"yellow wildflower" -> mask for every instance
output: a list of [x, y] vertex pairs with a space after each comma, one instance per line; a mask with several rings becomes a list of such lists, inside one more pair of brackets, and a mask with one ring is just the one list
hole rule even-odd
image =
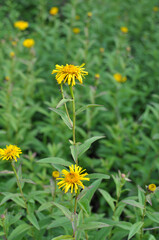
[[99, 49], [101, 53], [104, 53], [105, 49], [103, 48], [101, 48]]
[[120, 28], [121, 32], [124, 33], [128, 33], [128, 28], [124, 26]]
[[88, 17], [92, 17], [92, 12], [89, 12], [87, 13]]
[[10, 57], [13, 58], [15, 57], [15, 53], [13, 52], [14, 51], [10, 52]]
[[95, 78], [98, 79], [100, 78], [100, 74], [96, 73], [98, 74], [95, 74]]
[[80, 18], [79, 14], [78, 16], [77, 14], [75, 17], [76, 20], [79, 20]]
[[159, 7], [155, 6], [154, 5], [153, 10], [154, 12], [158, 12], [159, 11]]
[[66, 64], [66, 66], [61, 65], [60, 67], [60, 65], [56, 65], [56, 70], [55, 68], [52, 72], [52, 74], [56, 73], [56, 79], [58, 83], [58, 84], [65, 83], [66, 83], [67, 81], [68, 85], [72, 85], [72, 86], [76, 84], [75, 82], [75, 78], [76, 80], [77, 78], [82, 85], [83, 81], [82, 77], [84, 77], [84, 75], [88, 75], [88, 72], [84, 71], [85, 68], [82, 67], [86, 64], [82, 64], [81, 66], [76, 66], [69, 64], [71, 65]]
[[30, 48], [34, 46], [35, 42], [33, 39], [25, 39], [23, 42], [23, 46], [27, 48]]
[[58, 7], [52, 7], [50, 10], [50, 14], [54, 16], [55, 15], [59, 12], [59, 11]]
[[113, 76], [116, 81], [118, 82], [122, 82], [122, 83], [126, 81], [127, 79], [127, 78], [125, 75], [124, 77], [119, 73], [115, 73]]
[[55, 179], [59, 177], [60, 175], [59, 171], [53, 171], [52, 174], [53, 178], [55, 178]]
[[148, 186], [148, 190], [151, 192], [154, 192], [156, 189], [156, 185], [155, 184], [151, 184]]
[[27, 29], [29, 25], [28, 22], [24, 21], [18, 21], [14, 23], [14, 27], [20, 29], [18, 30], [22, 30], [22, 31], [26, 29], [26, 27]]
[[80, 29], [78, 28], [73, 28], [73, 32], [76, 34], [79, 34], [80, 33]]
[[57, 178], [57, 180], [62, 180], [56, 184], [60, 187], [59, 188], [63, 187], [62, 191], [63, 190], [64, 190], [66, 194], [71, 187], [71, 192], [72, 194], [74, 189], [76, 194], [79, 187], [79, 186], [83, 188], [84, 190], [84, 186], [82, 182], [84, 180], [88, 181], [90, 180], [89, 178], [85, 178], [86, 175], [88, 175], [88, 173], [82, 173], [86, 170], [82, 170], [82, 168], [76, 165], [73, 165], [69, 167], [70, 171], [65, 170], [62, 170], [63, 177], [61, 178]]
[[5, 79], [7, 81], [11, 80], [10, 79], [9, 76], [6, 76]]
[[15, 41], [13, 41], [11, 42], [13, 46], [16, 46], [17, 44], [17, 42]]
[[0, 149], [0, 158], [2, 158], [2, 160], [10, 160], [14, 159], [17, 163], [17, 156], [19, 159], [19, 154], [23, 153], [22, 152], [20, 148], [15, 145], [8, 145], [10, 146], [6, 146], [6, 148], [2, 149]]

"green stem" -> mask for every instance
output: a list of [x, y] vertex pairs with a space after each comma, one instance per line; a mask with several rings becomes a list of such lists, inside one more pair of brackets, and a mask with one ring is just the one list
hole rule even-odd
[[[64, 103], [65, 108], [67, 116], [68, 116], [69, 121], [72, 127], [72, 122], [69, 115], [68, 109], [66, 103]], [[64, 99], [64, 95], [63, 88], [62, 84], [60, 85], [61, 89], [61, 94], [63, 99]]]
[[143, 231], [144, 221], [146, 210], [146, 193], [145, 195], [145, 199], [143, 212], [142, 216], [142, 220], [141, 220], [143, 224], [141, 228], [140, 240], [144, 239], [143, 238]]
[[27, 206], [27, 202], [24, 196], [20, 182], [20, 181], [15, 168], [14, 162], [11, 160], [11, 164], [16, 177], [17, 183], [18, 186], [22, 197], [24, 201], [27, 212], [29, 215], [28, 207]]
[[2, 223], [4, 234], [4, 236], [5, 240], [7, 240], [7, 235], [4, 222], [4, 219], [2, 219]]
[[[72, 99], [73, 100], [72, 103], [73, 119], [73, 142], [74, 146], [76, 146], [76, 142], [75, 131], [76, 118], [75, 107], [75, 100], [73, 91], [73, 87], [71, 85], [70, 87], [70, 91]], [[76, 165], [78, 165], [78, 159], [76, 159]]]

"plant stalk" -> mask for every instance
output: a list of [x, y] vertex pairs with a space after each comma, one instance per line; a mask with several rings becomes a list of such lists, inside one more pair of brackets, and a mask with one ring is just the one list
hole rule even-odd
[[16, 177], [17, 183], [18, 186], [22, 197], [24, 201], [27, 212], [29, 215], [28, 207], [27, 206], [27, 202], [24, 196], [21, 185], [18, 175], [15, 168], [14, 162], [11, 160], [11, 164]]

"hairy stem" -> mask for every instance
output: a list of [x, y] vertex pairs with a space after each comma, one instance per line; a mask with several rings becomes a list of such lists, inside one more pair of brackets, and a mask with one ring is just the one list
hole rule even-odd
[[[64, 103], [65, 108], [67, 116], [68, 116], [69, 121], [72, 127], [72, 122], [69, 115], [68, 109], [66, 103]], [[62, 84], [60, 85], [61, 89], [61, 93], [63, 100], [65, 98], [64, 95], [63, 88]]]
[[145, 195], [145, 199], [143, 212], [141, 221], [142, 221], [143, 224], [141, 228], [140, 239], [141, 240], [143, 239], [143, 231], [144, 221], [146, 210], [146, 193]]

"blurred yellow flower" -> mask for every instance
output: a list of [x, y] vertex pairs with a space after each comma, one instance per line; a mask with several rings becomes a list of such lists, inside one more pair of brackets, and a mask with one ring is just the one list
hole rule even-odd
[[127, 80], [127, 77], [124, 76], [124, 77], [119, 73], [115, 73], [113, 76], [116, 81], [119, 82], [123, 83], [124, 82]]
[[13, 46], [16, 46], [17, 44], [17, 42], [15, 41], [13, 41], [11, 42]]
[[89, 12], [87, 13], [88, 17], [92, 17], [92, 12]]
[[19, 159], [19, 154], [23, 153], [22, 152], [20, 148], [15, 145], [8, 145], [10, 146], [6, 146], [6, 148], [2, 149], [0, 149], [0, 158], [2, 158], [2, 160], [10, 160], [14, 159], [17, 163], [17, 156]]
[[5, 79], [7, 81], [11, 80], [10, 79], [9, 76], [6, 76]]
[[22, 30], [22, 31], [26, 29], [27, 27], [28, 29], [29, 23], [25, 21], [17, 21], [14, 23], [14, 27], [20, 29], [18, 30]]
[[76, 34], [79, 34], [80, 33], [80, 29], [78, 28], [73, 28], [73, 32]]
[[159, 11], [159, 7], [155, 6], [154, 5], [153, 10], [154, 12], [158, 12]]
[[76, 20], [79, 20], [80, 18], [79, 14], [78, 16], [77, 14], [75, 17]]
[[120, 28], [121, 32], [124, 33], [128, 33], [128, 28], [124, 26]]
[[55, 179], [59, 177], [60, 175], [59, 171], [53, 171], [52, 174], [53, 178], [55, 178]]
[[86, 170], [82, 170], [82, 168], [76, 165], [73, 165], [69, 167], [70, 172], [64, 169], [65, 170], [62, 170], [63, 177], [61, 178], [56, 179], [58, 180], [62, 180], [56, 184], [60, 187], [59, 188], [63, 187], [62, 191], [63, 190], [64, 190], [66, 194], [71, 187], [71, 192], [72, 194], [74, 189], [76, 194], [79, 187], [79, 186], [83, 188], [84, 190], [84, 186], [82, 182], [83, 181], [85, 180], [88, 181], [91, 179], [87, 178], [84, 177], [88, 175], [88, 173], [82, 173]]
[[10, 57], [13, 58], [15, 57], [15, 54], [12, 50], [10, 53]]
[[95, 78], [98, 79], [100, 78], [100, 74], [95, 74]]
[[154, 192], [156, 189], [156, 185], [155, 184], [151, 184], [148, 186], [148, 190], [151, 192]]
[[30, 48], [34, 46], [35, 42], [33, 39], [25, 39], [23, 42], [23, 46], [27, 48]]
[[52, 7], [50, 10], [50, 14], [54, 16], [55, 15], [59, 12], [59, 11], [58, 7]]
[[103, 48], [101, 48], [99, 49], [101, 53], [104, 53], [105, 49]]
[[66, 66], [60, 65], [56, 65], [56, 70], [55, 68], [52, 72], [52, 74], [56, 73], [56, 77], [55, 77], [58, 83], [58, 84], [65, 83], [66, 83], [67, 81], [68, 85], [72, 85], [72, 86], [76, 84], [75, 81], [77, 78], [82, 85], [83, 81], [82, 77], [84, 77], [84, 75], [88, 75], [88, 72], [84, 71], [85, 68], [82, 67], [86, 64], [82, 64], [81, 66], [76, 66], [69, 64], [71, 65], [66, 64]]

